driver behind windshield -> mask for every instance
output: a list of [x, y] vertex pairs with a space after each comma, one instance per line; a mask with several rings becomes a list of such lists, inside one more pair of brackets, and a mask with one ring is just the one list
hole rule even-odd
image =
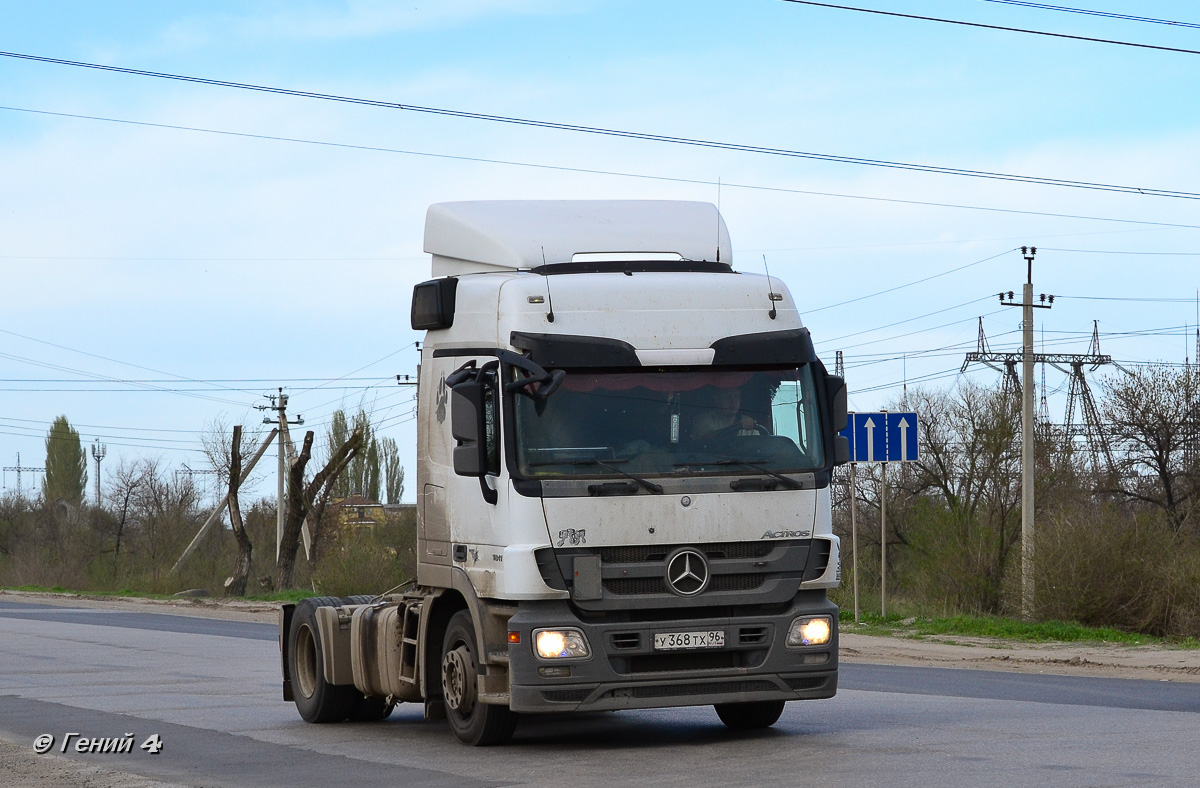
[[754, 418], [741, 412], [741, 387], [721, 388], [705, 387], [701, 392], [698, 404], [704, 409], [696, 418], [691, 431], [691, 439], [696, 440], [704, 440], [722, 435], [758, 435]]

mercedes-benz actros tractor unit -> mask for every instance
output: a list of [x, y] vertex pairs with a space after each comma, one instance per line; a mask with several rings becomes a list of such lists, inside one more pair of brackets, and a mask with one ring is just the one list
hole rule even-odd
[[426, 333], [421, 348], [417, 403], [417, 575], [407, 590], [378, 597], [312, 598], [282, 608], [279, 624], [285, 694], [308, 722], [383, 719], [397, 702], [423, 703], [427, 719], [446, 719], [459, 740], [476, 746], [506, 742], [519, 715], [713, 704], [722, 722], [735, 730], [770, 726], [787, 701], [832, 697], [837, 685], [838, 610], [826, 595], [840, 580], [839, 542], [831, 526], [830, 472], [846, 458], [846, 385], [822, 366], [790, 293], [778, 278], [735, 271], [725, 221], [711, 204], [673, 201], [484, 201], [434, 204], [427, 211], [424, 247], [432, 256], [432, 278], [413, 289], [411, 326]]

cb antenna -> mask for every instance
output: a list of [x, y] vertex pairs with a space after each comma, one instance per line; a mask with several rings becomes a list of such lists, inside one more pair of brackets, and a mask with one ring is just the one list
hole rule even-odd
[[777, 311], [775, 305], [777, 299], [777, 295], [774, 291], [773, 286], [773, 281], [769, 272], [766, 255], [763, 255], [764, 268], [768, 277], [769, 291], [768, 295], [770, 307], [768, 315], [771, 320], [775, 320], [777, 316]]
[[543, 245], [541, 249], [543, 260], [543, 268], [545, 272], [548, 311], [545, 316], [548, 323], [553, 323], [555, 319], [552, 303], [550, 288], [550, 275], [547, 266], [546, 258]]

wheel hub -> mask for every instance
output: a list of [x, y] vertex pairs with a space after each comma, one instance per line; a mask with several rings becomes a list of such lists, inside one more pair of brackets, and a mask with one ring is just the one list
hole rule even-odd
[[476, 678], [473, 659], [470, 651], [464, 644], [445, 654], [442, 667], [442, 684], [444, 699], [448, 708], [463, 716], [470, 714], [475, 704], [476, 692]]

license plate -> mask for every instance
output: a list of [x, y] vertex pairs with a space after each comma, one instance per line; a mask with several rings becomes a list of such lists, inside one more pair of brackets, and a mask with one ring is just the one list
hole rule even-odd
[[662, 650], [713, 648], [717, 648], [725, 646], [725, 634], [723, 630], [713, 630], [711, 631], [701, 631], [658, 633], [654, 633], [654, 650]]

